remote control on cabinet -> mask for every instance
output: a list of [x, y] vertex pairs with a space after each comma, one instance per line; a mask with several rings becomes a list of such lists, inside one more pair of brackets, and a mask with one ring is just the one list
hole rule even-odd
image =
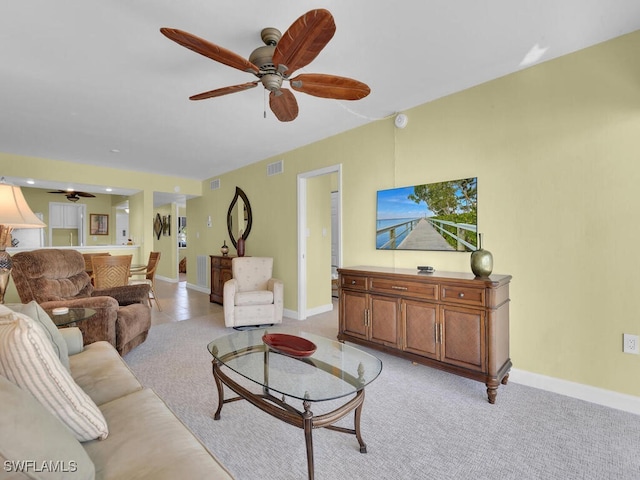
[[429, 273], [433, 273], [435, 271], [434, 267], [430, 266], [418, 266], [417, 268], [419, 272]]

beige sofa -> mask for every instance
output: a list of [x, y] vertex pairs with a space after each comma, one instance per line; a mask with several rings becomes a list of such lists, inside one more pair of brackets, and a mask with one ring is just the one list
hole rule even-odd
[[[147, 479], [151, 480], [200, 479], [231, 479], [231, 475], [184, 425], [152, 390], [143, 387], [111, 344], [103, 340], [83, 347], [82, 333], [76, 327], [46, 332], [61, 362], [73, 380], [95, 403], [107, 422], [108, 434], [103, 440], [78, 441], [73, 432], [28, 391], [16, 385], [16, 380], [0, 368], [0, 479], [85, 479], [116, 480]], [[10, 314], [2, 307], [0, 333], [0, 347], [7, 351], [7, 330], [13, 327]], [[33, 313], [35, 302], [29, 305], [8, 305], [15, 312], [31, 309], [30, 318], [42, 314], [43, 310]], [[28, 328], [39, 336], [48, 328], [28, 324]], [[0, 363], [8, 361], [2, 358], [10, 355], [0, 354]], [[65, 355], [69, 356], [65, 366]]]

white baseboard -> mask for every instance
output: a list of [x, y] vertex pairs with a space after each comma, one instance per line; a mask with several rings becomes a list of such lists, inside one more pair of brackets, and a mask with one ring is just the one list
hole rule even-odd
[[513, 382], [575, 398], [612, 408], [621, 410], [640, 415], [640, 397], [624, 394], [587, 385], [577, 383], [512, 368], [509, 377], [509, 382]]
[[[306, 313], [306, 318], [316, 315], [332, 311], [334, 308], [334, 304], [327, 304], [323, 305], [309, 309]], [[288, 318], [299, 320], [305, 320], [299, 317], [298, 311], [291, 310], [287, 309], [284, 309], [283, 315]]]
[[210, 294], [210, 289], [209, 287], [192, 284], [187, 282], [186, 284], [186, 288], [198, 291], [199, 292], [207, 294]]
[[331, 303], [327, 304], [312, 308], [307, 310], [307, 317], [312, 316], [332, 311], [333, 309], [333, 305], [334, 304]]
[[179, 278], [172, 278], [158, 275], [155, 277], [159, 280], [160, 280], [171, 283], [177, 283], [179, 282]]

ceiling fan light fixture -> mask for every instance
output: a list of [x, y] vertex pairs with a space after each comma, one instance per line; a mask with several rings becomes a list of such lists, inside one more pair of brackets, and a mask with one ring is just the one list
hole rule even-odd
[[255, 65], [261, 70], [270, 69], [275, 70], [272, 60], [275, 49], [275, 45], [266, 45], [257, 48], [251, 53], [249, 57], [249, 61]]
[[277, 74], [267, 74], [261, 77], [261, 82], [265, 88], [271, 92], [275, 92], [279, 91], [282, 85], [283, 80], [281, 76]]

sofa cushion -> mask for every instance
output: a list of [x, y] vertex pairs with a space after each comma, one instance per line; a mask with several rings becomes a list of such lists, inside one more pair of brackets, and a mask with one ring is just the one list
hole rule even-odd
[[52, 344], [54, 350], [67, 370], [69, 370], [69, 366], [68, 347], [59, 330], [45, 311], [36, 301], [32, 301], [26, 304], [8, 304], [4, 306], [0, 305], [0, 315], [7, 313], [6, 310], [9, 309], [26, 315], [32, 319], [38, 321], [44, 329], [45, 333]]
[[101, 405], [114, 399], [142, 389], [143, 387], [110, 343], [102, 341], [87, 345], [81, 353], [70, 356], [71, 375], [75, 381], [82, 389], [97, 405]]
[[104, 404], [101, 408], [110, 426], [110, 435], [106, 440], [89, 442], [82, 444], [96, 466], [96, 476], [103, 480], [135, 479], [140, 480], [164, 480], [208, 478], [219, 480], [232, 478], [228, 471], [222, 466], [152, 390], [144, 389]]
[[232, 259], [232, 270], [233, 278], [238, 281], [238, 291], [246, 291], [267, 290], [268, 280], [272, 277], [273, 263], [273, 258], [269, 257], [237, 257]]
[[83, 337], [82, 333], [78, 327], [68, 327], [58, 330], [66, 343], [69, 355], [70, 356], [74, 355], [83, 351]]
[[273, 303], [273, 292], [266, 290], [259, 291], [237, 292], [234, 299], [235, 306], [267, 305]]
[[79, 441], [85, 441], [97, 438], [107, 438], [108, 428], [103, 415], [93, 401], [74, 381], [70, 374], [64, 367], [55, 353], [41, 326], [25, 315], [15, 312], [11, 312], [0, 316], [0, 373], [16, 385], [28, 391], [48, 410], [67, 426]]
[[0, 459], [2, 472], [12, 478], [26, 478], [48, 480], [65, 479], [92, 480], [96, 477], [94, 465], [86, 452], [66, 427], [37, 401], [29, 392], [18, 387], [4, 377], [0, 375]]

